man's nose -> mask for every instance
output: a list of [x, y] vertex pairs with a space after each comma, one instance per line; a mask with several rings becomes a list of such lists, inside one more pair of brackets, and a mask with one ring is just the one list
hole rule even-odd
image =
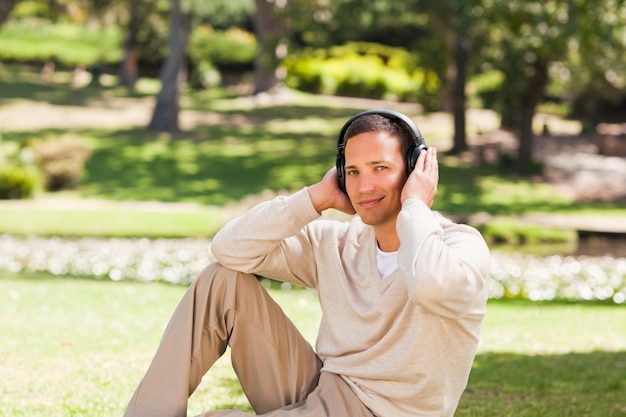
[[374, 184], [371, 177], [369, 175], [365, 174], [360, 174], [359, 177], [359, 192], [364, 193], [372, 191], [374, 188]]

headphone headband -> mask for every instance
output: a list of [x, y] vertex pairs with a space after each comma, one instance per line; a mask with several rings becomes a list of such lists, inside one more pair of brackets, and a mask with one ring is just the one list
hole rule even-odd
[[375, 109], [364, 111], [353, 116], [345, 123], [340, 132], [337, 147], [342, 150], [345, 148], [345, 135], [353, 122], [360, 117], [368, 115], [379, 115], [389, 119], [402, 122], [413, 134], [416, 144], [421, 144], [424, 140], [420, 131], [411, 118], [402, 113], [396, 111], [384, 109]]
[[383, 109], [374, 109], [361, 112], [353, 116], [345, 123], [340, 132], [337, 145], [337, 156], [336, 160], [338, 183], [341, 190], [345, 193], [345, 161], [344, 154], [346, 142], [345, 136], [349, 128], [353, 122], [361, 117], [369, 115], [379, 115], [393, 121], [398, 121], [406, 127], [413, 134], [414, 145], [412, 145], [405, 156], [407, 175], [411, 173], [415, 166], [416, 161], [422, 150], [426, 149], [426, 145], [423, 137], [420, 131], [413, 121], [406, 115], [396, 111]]

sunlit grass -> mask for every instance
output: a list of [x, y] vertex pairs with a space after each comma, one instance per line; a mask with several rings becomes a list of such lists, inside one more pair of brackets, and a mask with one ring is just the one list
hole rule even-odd
[[[55, 278], [48, 275], [14, 275], [0, 273], [0, 288], [0, 416], [49, 417], [67, 415], [90, 417], [121, 415], [131, 395], [151, 360], [165, 326], [184, 291], [184, 286]], [[589, 303], [544, 303], [490, 301], [483, 326], [481, 342], [468, 387], [456, 415], [477, 417], [508, 416], [547, 416], [580, 415], [599, 417], [623, 415], [626, 401], [626, 310], [620, 306]], [[215, 408], [249, 409], [226, 355], [207, 375], [189, 403], [189, 416]], [[320, 316], [320, 310], [313, 292], [304, 290], [283, 291], [272, 289], [271, 293], [309, 340], [314, 340]]]
[[79, 202], [69, 200], [60, 207], [54, 208], [46, 207], [46, 204], [29, 206], [13, 205], [0, 205], [0, 230], [18, 235], [65, 236], [140, 237], [152, 238], [199, 237], [212, 237], [223, 224], [223, 207], [207, 206], [177, 209], [163, 208], [152, 208], [144, 206], [114, 205], [103, 204], [99, 207], [87, 207]]
[[45, 20], [33, 18], [11, 20], [5, 23], [0, 29], [0, 53], [3, 57], [23, 61], [44, 61], [51, 59], [66, 65], [94, 65], [102, 63], [118, 62], [122, 56], [122, 37], [118, 28], [113, 26], [107, 28], [95, 27], [87, 27], [76, 24], [58, 22], [53, 24]]

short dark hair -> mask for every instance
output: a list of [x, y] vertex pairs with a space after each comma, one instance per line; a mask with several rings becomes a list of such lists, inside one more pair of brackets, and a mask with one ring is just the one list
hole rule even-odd
[[400, 140], [400, 149], [402, 156], [406, 155], [410, 148], [415, 145], [414, 133], [401, 121], [378, 114], [366, 114], [352, 121], [344, 136], [344, 143], [347, 143], [349, 139], [362, 133], [382, 131], [387, 132]]

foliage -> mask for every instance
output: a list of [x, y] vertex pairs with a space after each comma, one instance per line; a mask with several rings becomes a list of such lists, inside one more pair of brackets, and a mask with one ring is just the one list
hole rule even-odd
[[2, 137], [0, 135], [0, 199], [23, 199], [31, 197], [41, 188], [42, 177], [36, 166], [29, 159], [17, 143], [1, 141]]
[[254, 34], [245, 31], [238, 28], [231, 28], [224, 31], [217, 31], [207, 25], [203, 25], [194, 29], [190, 36], [188, 47], [188, 53], [193, 63], [195, 74], [191, 77], [193, 82], [197, 82], [204, 87], [212, 87], [218, 85], [221, 78], [220, 72], [232, 72], [240, 69], [251, 70], [254, 65], [258, 47]]
[[534, 74], [534, 65], [541, 61], [549, 63], [550, 80], [546, 93], [553, 98], [571, 102], [589, 89], [593, 89], [600, 97], [616, 93], [616, 89], [624, 90], [623, 78], [611, 75], [620, 72], [619, 68], [623, 68], [624, 45], [623, 1], [596, 1], [592, 2], [552, 0], [548, 2], [508, 1], [498, 1], [483, 5], [484, 16], [492, 22], [488, 28], [491, 40], [484, 56], [486, 67], [501, 69], [507, 76], [497, 108], [503, 112], [505, 121], [516, 118], [512, 113], [516, 107], [506, 98], [520, 97], [529, 86], [529, 80]]
[[476, 97], [480, 102], [480, 107], [487, 108], [492, 108], [496, 106], [496, 101], [499, 93], [505, 81], [503, 72], [498, 70], [493, 70], [478, 74], [471, 77], [468, 83], [468, 88], [471, 97]]
[[191, 35], [189, 45], [189, 52], [195, 63], [205, 59], [218, 67], [223, 66], [238, 65], [251, 66], [257, 54], [257, 45], [254, 34], [247, 32], [237, 28], [230, 28], [225, 31], [216, 31], [209, 26], [204, 25], [195, 29]]
[[358, 40], [403, 48], [407, 50], [415, 50], [416, 40], [424, 35], [423, 27], [426, 13], [421, 12], [427, 8], [416, 7], [412, 2], [406, 1], [398, 2], [383, 0], [377, 0], [365, 2], [359, 0], [317, 1], [303, 0], [293, 0], [288, 2], [283, 18], [287, 21], [291, 31], [291, 40], [297, 49], [305, 47], [322, 48]]
[[91, 155], [91, 151], [84, 142], [77, 138], [73, 137], [65, 137], [63, 138], [46, 138], [42, 140], [37, 140], [30, 143], [28, 148], [32, 153], [34, 160], [44, 173], [46, 190], [51, 191], [57, 191], [77, 187], [84, 172], [85, 163]]
[[402, 49], [367, 43], [349, 43], [344, 45], [292, 54], [286, 58], [285, 64], [288, 74], [287, 82], [291, 87], [309, 92], [361, 97], [394, 99], [404, 101], [418, 101], [428, 107], [440, 87], [436, 75], [418, 66], [414, 57]]
[[19, 163], [13, 163], [9, 162], [0, 164], [0, 199], [22, 199], [32, 197], [40, 185], [41, 179], [38, 171], [32, 167]]
[[252, 16], [255, 10], [254, 0], [221, 0], [208, 2], [201, 0], [188, 0], [187, 5], [188, 9], [193, 11], [199, 21], [199, 26], [205, 25], [209, 25], [220, 31], [225, 31], [233, 27], [237, 27], [247, 31], [252, 29]]

